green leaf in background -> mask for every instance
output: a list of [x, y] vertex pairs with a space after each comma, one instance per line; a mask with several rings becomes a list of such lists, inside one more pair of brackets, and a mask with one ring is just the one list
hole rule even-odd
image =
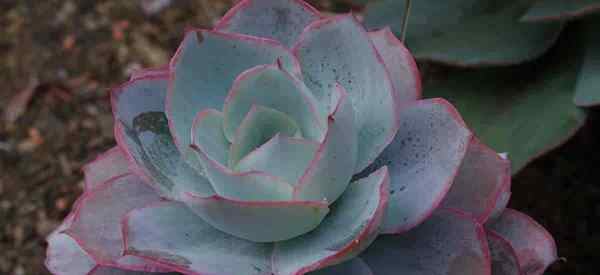
[[540, 0], [535, 2], [522, 18], [523, 21], [543, 21], [562, 20], [582, 16], [595, 11], [600, 10], [600, 0]]
[[487, 144], [499, 152], [507, 152], [512, 163], [513, 174], [517, 172], [533, 159], [549, 150], [562, 144], [582, 126], [585, 120], [585, 113], [572, 103], [572, 96], [576, 85], [579, 60], [576, 56], [575, 44], [577, 40], [565, 38], [560, 44], [570, 44], [557, 47], [552, 55], [537, 63], [513, 67], [461, 70], [453, 69], [441, 74], [430, 75], [424, 86], [424, 96], [429, 97], [444, 97], [456, 106], [471, 129]]
[[582, 44], [585, 50], [583, 62], [579, 72], [575, 93], [574, 101], [578, 106], [585, 107], [595, 106], [600, 104], [600, 35], [597, 33], [600, 28], [600, 16], [594, 16], [581, 21], [582, 35]]
[[[531, 0], [512, 0], [508, 1], [488, 0], [418, 0], [412, 2], [412, 6], [406, 38], [407, 44], [417, 59], [441, 62], [453, 65], [467, 66], [516, 64], [535, 59], [547, 51], [555, 43], [564, 23], [557, 22], [530, 24], [519, 20], [531, 5]], [[379, 28], [389, 25], [397, 34], [401, 32], [406, 0], [380, 0], [369, 2], [365, 14], [365, 23], [368, 27]]]

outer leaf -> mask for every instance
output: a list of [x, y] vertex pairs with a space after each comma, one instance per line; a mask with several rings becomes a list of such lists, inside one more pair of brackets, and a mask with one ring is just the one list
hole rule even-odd
[[239, 239], [216, 230], [211, 226], [200, 219], [185, 206], [179, 203], [171, 202], [165, 202], [134, 210], [128, 214], [124, 221], [124, 233], [127, 237], [125, 241], [126, 253], [150, 259], [179, 272], [187, 274], [236, 274], [263, 275], [272, 274], [269, 259], [272, 248], [271, 244], [259, 244]]
[[473, 137], [469, 145], [467, 152], [457, 176], [450, 190], [442, 203], [442, 207], [447, 208], [453, 208], [472, 215], [482, 224], [486, 222], [490, 216], [499, 199], [503, 199], [501, 196], [503, 192], [510, 184], [511, 179], [510, 168], [510, 162], [502, 157]]
[[390, 201], [383, 228], [383, 233], [399, 233], [407, 231], [421, 223], [438, 207], [449, 190], [465, 155], [471, 138], [471, 133], [466, 127], [457, 111], [447, 101], [440, 99], [414, 101], [401, 108], [399, 116], [400, 120], [400, 129], [393, 142], [364, 173], [368, 173], [384, 165], [389, 165], [391, 177]]
[[[124, 175], [110, 180], [89, 190], [75, 202], [74, 209], [65, 219], [61, 225], [50, 234], [47, 240], [48, 244], [46, 262], [46, 266], [54, 275], [81, 274], [103, 274], [105, 273], [97, 273], [103, 270], [120, 270], [120, 272], [131, 272], [131, 274], [150, 274], [150, 272], [166, 272], [167, 270], [161, 268], [150, 262], [138, 257], [132, 256], [121, 256], [122, 247], [116, 243], [106, 243], [100, 248], [107, 250], [105, 252], [114, 256], [104, 257], [95, 253], [95, 249], [90, 250], [89, 246], [83, 247], [82, 243], [85, 239], [78, 239], [68, 235], [69, 231], [80, 222], [80, 215], [86, 211], [81, 211], [82, 208], [86, 208], [89, 202], [106, 188], [110, 188], [115, 182], [128, 175]], [[105, 225], [106, 230], [99, 234], [102, 236], [110, 235], [114, 225], [109, 222]], [[116, 205], [115, 209], [123, 208], [122, 202], [121, 205]], [[141, 271], [139, 273], [130, 270]], [[100, 265], [107, 266], [101, 268]], [[114, 237], [121, 238], [119, 235]]]
[[340, 264], [323, 269], [315, 271], [307, 274], [311, 275], [374, 275], [366, 263], [357, 257], [350, 260]]
[[129, 172], [127, 159], [119, 147], [114, 147], [100, 155], [93, 161], [87, 164], [82, 168], [85, 178], [85, 190], [88, 191], [104, 183], [110, 179], [124, 174]]
[[207, 180], [200, 175], [197, 171], [185, 162], [175, 146], [169, 130], [164, 111], [166, 90], [168, 82], [165, 72], [161, 74], [155, 74], [143, 75], [114, 90], [111, 94], [112, 108], [116, 120], [115, 127], [115, 137], [119, 145], [123, 150], [131, 165], [132, 171], [143, 177], [166, 197], [177, 197], [182, 190], [188, 190], [200, 193], [213, 193]]
[[298, 182], [294, 187], [294, 198], [302, 200], [324, 201], [330, 204], [334, 202], [344, 191], [348, 185], [351, 179], [357, 159], [357, 130], [355, 126], [355, 115], [349, 97], [341, 86], [336, 85], [337, 97], [337, 104], [328, 120], [328, 131], [323, 142], [319, 147], [310, 164]]
[[383, 150], [391, 141], [397, 130], [395, 115], [399, 99], [395, 97], [394, 89], [384, 63], [361, 24], [351, 15], [344, 15], [316, 21], [306, 28], [298, 43], [294, 48], [294, 52], [300, 61], [307, 85], [314, 93], [318, 100], [326, 106], [330, 106], [336, 101], [332, 100], [335, 95], [333, 88], [338, 83], [346, 89], [351, 100], [356, 113], [356, 123], [359, 134], [358, 153], [358, 163], [354, 172], [359, 172], [369, 165]]
[[[96, 266], [91, 272], [86, 275], [154, 275], [167, 274], [167, 273], [157, 273], [151, 272], [133, 271], [116, 268], [100, 266]], [[169, 273], [168, 274], [177, 275], [176, 273]]]
[[326, 128], [326, 111], [318, 103], [315, 97], [302, 81], [275, 65], [262, 65], [253, 68], [241, 74], [236, 80], [225, 101], [224, 109], [225, 121], [225, 135], [233, 142], [236, 131], [253, 105], [258, 105], [270, 108], [285, 113], [297, 123], [303, 137], [321, 142], [325, 134]]
[[351, 183], [348, 189], [335, 205], [331, 213], [316, 230], [294, 239], [276, 244], [273, 256], [274, 274], [279, 275], [299, 275], [333, 265], [354, 257], [367, 248], [379, 233], [379, 227], [383, 219], [389, 195], [389, 175], [385, 166], [368, 177], [355, 182]]
[[541, 226], [531, 218], [524, 214], [511, 209], [506, 209], [498, 219], [486, 225], [487, 230], [500, 236], [510, 243], [510, 244], [516, 252], [522, 274], [527, 275], [539, 275], [543, 274], [546, 268], [558, 259], [555, 242], [550, 234]]
[[88, 274], [96, 265], [95, 261], [89, 256], [86, 253], [77, 243], [74, 239], [65, 234], [51, 234], [48, 239], [48, 246], [46, 262], [45, 264], [49, 271], [56, 275], [69, 275]]
[[381, 56], [390, 75], [396, 96], [402, 102], [416, 100], [421, 98], [422, 90], [420, 73], [414, 58], [409, 51], [400, 40], [398, 40], [389, 27], [387, 27], [377, 31], [369, 32], [369, 35], [374, 45]]
[[[445, 97], [456, 106], [474, 132], [483, 142], [499, 152], [507, 152], [511, 160], [513, 173], [517, 173], [534, 158], [563, 143], [582, 126], [585, 120], [585, 114], [578, 108], [572, 104], [572, 95], [575, 84], [577, 66], [577, 58], [569, 54], [566, 59], [564, 53], [574, 52], [566, 44], [558, 47], [556, 56], [549, 57], [546, 62], [511, 68], [471, 70], [457, 70], [448, 72], [442, 77], [434, 78], [425, 84], [424, 92], [426, 97]], [[572, 40], [562, 40], [567, 43]]]
[[281, 0], [277, 1], [265, 0], [242, 0], [234, 7], [220, 20], [215, 29], [219, 31], [244, 34], [274, 39], [289, 47], [294, 44], [298, 36], [309, 23], [320, 18], [319, 12], [302, 0]]
[[104, 265], [115, 265], [119, 262], [123, 252], [121, 229], [121, 219], [129, 210], [161, 200], [151, 187], [146, 184], [139, 178], [131, 174], [127, 174], [112, 180], [85, 194], [74, 210], [73, 222], [63, 231], [71, 237], [98, 263]]
[[[575, 89], [575, 96], [574, 101], [578, 106], [587, 107], [599, 105], [600, 103], [600, 38], [597, 33], [598, 29], [600, 26], [600, 16], [594, 16], [581, 22], [581, 31], [583, 49], [584, 53], [582, 67], [580, 68]], [[600, 2], [596, 1], [598, 8], [600, 8]]]
[[285, 240], [299, 236], [312, 230], [318, 226], [329, 211], [326, 203], [311, 201], [243, 201], [227, 199], [219, 196], [203, 197], [188, 194], [183, 200], [191, 210], [212, 226], [231, 235], [256, 242], [271, 242]]
[[279, 43], [271, 40], [235, 34], [227, 34], [211, 31], [195, 30], [187, 33], [179, 49], [171, 61], [171, 80], [169, 92], [167, 97], [166, 112], [171, 132], [180, 151], [193, 162], [196, 157], [189, 147], [191, 143], [190, 133], [195, 115], [200, 111], [210, 108], [218, 109], [222, 107], [228, 91], [239, 74], [255, 66], [265, 64], [274, 64], [279, 58], [283, 67], [296, 75], [300, 75], [299, 65], [291, 53]]
[[520, 19], [524, 21], [549, 21], [570, 19], [592, 13], [600, 10], [600, 1], [596, 0], [579, 0], [575, 1], [569, 0], [539, 0], [534, 3]]
[[381, 275], [417, 275], [426, 274], [437, 275], [456, 274], [491, 275], [490, 257], [484, 231], [479, 224], [466, 215], [452, 210], [440, 210], [423, 224], [407, 233], [398, 235], [382, 235], [360, 256], [369, 266], [374, 274]]
[[258, 171], [262, 171], [280, 178], [285, 181], [293, 185], [297, 183], [309, 165], [314, 156], [320, 144], [303, 139], [285, 137], [278, 134], [276, 136], [255, 150], [248, 154], [237, 165], [236, 170], [241, 172]]
[[511, 184], [505, 185], [501, 192], [491, 213], [488, 220], [491, 221], [496, 219], [503, 213], [507, 206], [510, 200], [512, 194], [511, 191]]
[[[498, 1], [494, 0], [450, 0], [446, 1], [432, 0], [421, 0], [412, 2], [410, 22], [406, 36], [407, 43], [412, 50], [417, 59], [436, 61], [454, 65], [469, 66], [509, 64], [521, 63], [539, 57], [554, 44], [562, 28], [562, 23], [526, 24], [519, 21], [519, 17], [530, 7], [531, 0]], [[365, 18], [365, 24], [370, 27], [377, 27], [390, 26], [395, 33], [400, 33], [402, 28], [401, 24], [407, 0], [381, 0], [370, 3], [367, 7]]]
[[517, 253], [511, 245], [509, 241], [505, 239], [501, 236], [495, 233], [487, 231], [487, 236], [492, 262], [492, 275], [521, 275]]

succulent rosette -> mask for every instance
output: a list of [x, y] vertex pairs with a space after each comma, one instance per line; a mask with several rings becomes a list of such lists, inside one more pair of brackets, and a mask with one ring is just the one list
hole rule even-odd
[[388, 29], [368, 33], [352, 15], [325, 17], [301, 0], [241, 0], [212, 30], [189, 30], [168, 67], [135, 73], [129, 82], [111, 92], [117, 145], [84, 168], [86, 190], [62, 225], [48, 237], [47, 268], [55, 274], [148, 274], [173, 272], [187, 274], [358, 274], [539, 274], [556, 259], [556, 248], [550, 235], [530, 218], [513, 210], [504, 210], [510, 196], [510, 164], [507, 160], [478, 141], [468, 129], [454, 107], [442, 99], [421, 100], [420, 77], [413, 57]]

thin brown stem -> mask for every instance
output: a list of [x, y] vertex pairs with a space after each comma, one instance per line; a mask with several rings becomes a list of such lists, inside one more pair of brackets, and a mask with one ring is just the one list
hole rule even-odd
[[404, 42], [405, 42], [406, 34], [407, 33], [408, 21], [410, 15], [411, 9], [412, 0], [406, 0], [405, 11], [404, 16], [402, 22], [402, 26], [401, 41]]

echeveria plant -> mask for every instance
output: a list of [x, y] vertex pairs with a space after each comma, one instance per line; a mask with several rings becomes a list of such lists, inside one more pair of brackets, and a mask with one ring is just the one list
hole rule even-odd
[[84, 168], [86, 189], [63, 224], [49, 236], [47, 268], [55, 274], [142, 274], [177, 272], [187, 274], [358, 274], [541, 274], [556, 258], [555, 242], [544, 229], [524, 214], [505, 208], [510, 196], [510, 166], [507, 160], [478, 141], [468, 129], [456, 110], [443, 99], [420, 100], [420, 77], [412, 56], [388, 29], [367, 32], [351, 14], [326, 18], [301, 0], [243, 0], [226, 15], [213, 30], [190, 30], [168, 67], [135, 73], [129, 82], [111, 92], [117, 145]]
[[[585, 113], [577, 107], [588, 107], [600, 104], [600, 94], [598, 90], [600, 61], [600, 40], [597, 34], [600, 18], [591, 14], [600, 10], [600, 0], [510, 0], [506, 1], [484, 0], [420, 0], [413, 1], [406, 33], [406, 42], [418, 60], [435, 62], [457, 67], [487, 67], [476, 69], [447, 71], [439, 78], [424, 83], [424, 93], [426, 97], [442, 96], [455, 104], [478, 136], [496, 150], [508, 152], [512, 157], [513, 172], [517, 172], [534, 158], [563, 143], [585, 123]], [[389, 25], [396, 33], [401, 33], [407, 0], [351, 0], [357, 4], [367, 4], [364, 13], [366, 27], [377, 28]], [[507, 67], [534, 60], [529, 64]], [[585, 20], [575, 20], [585, 16]]]

